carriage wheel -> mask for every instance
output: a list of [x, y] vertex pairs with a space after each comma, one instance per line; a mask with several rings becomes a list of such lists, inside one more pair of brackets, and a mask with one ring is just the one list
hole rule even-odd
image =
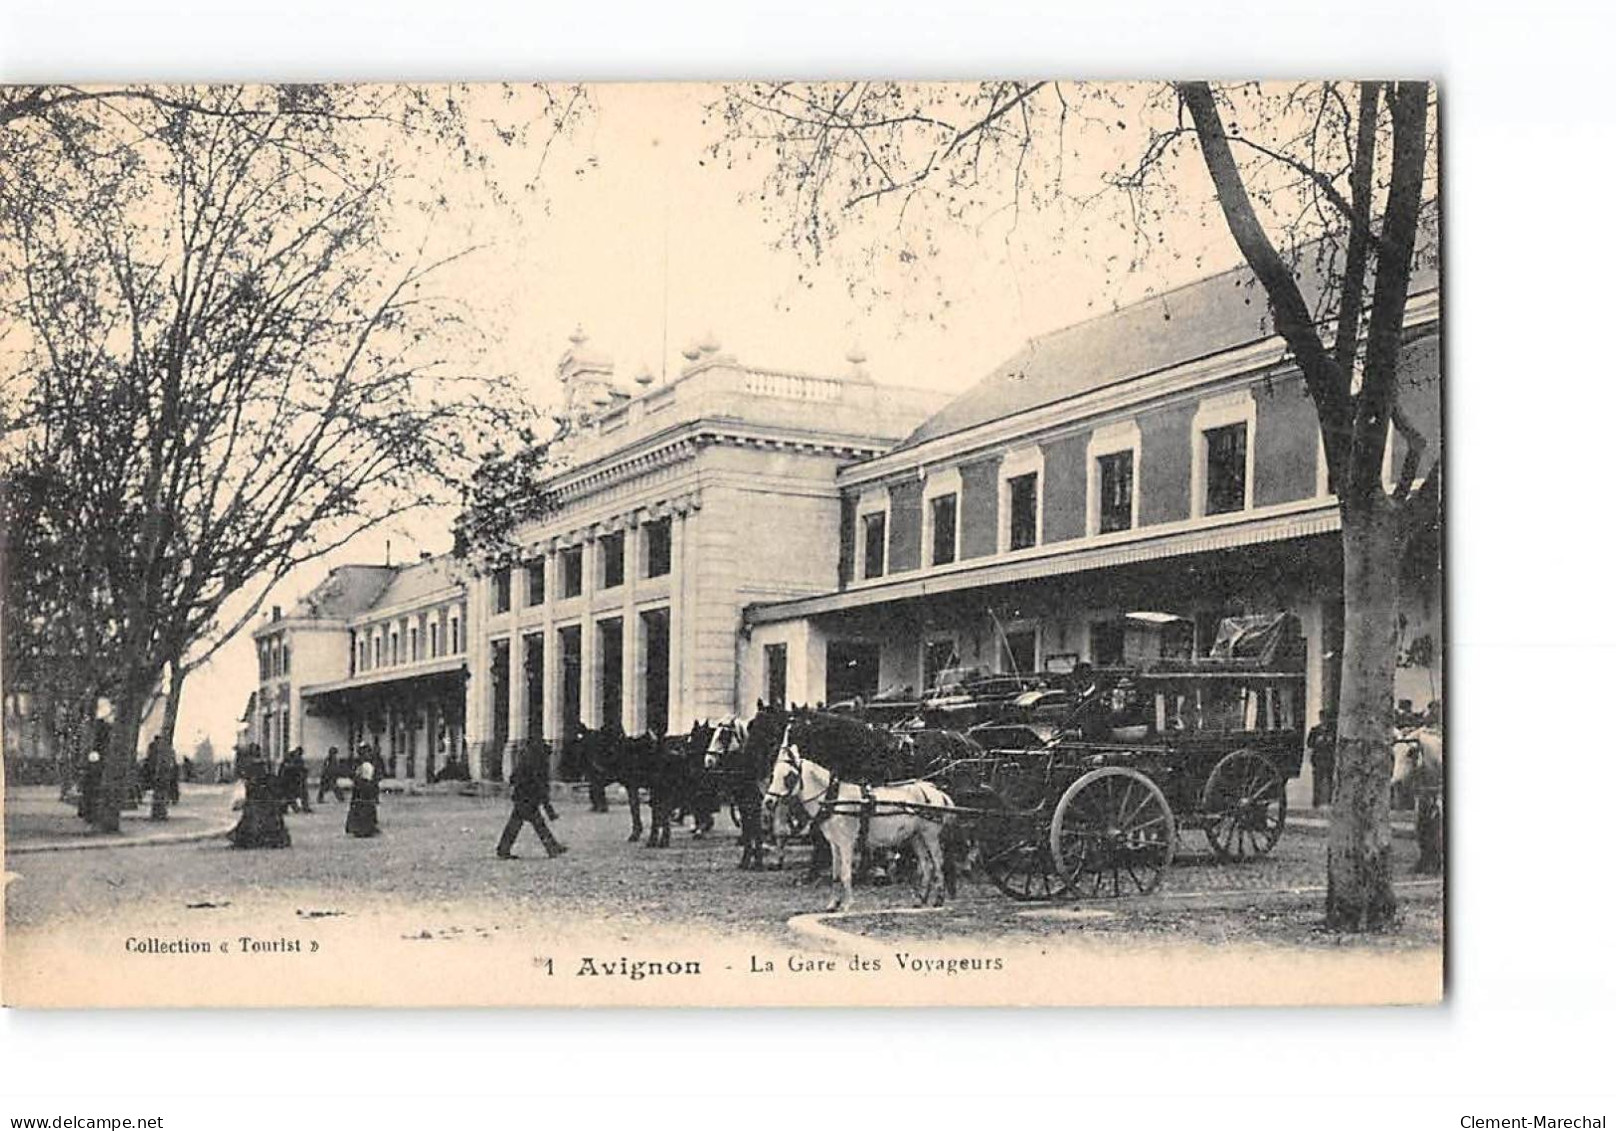
[[1238, 750], [1227, 755], [1216, 764], [1203, 790], [1200, 806], [1208, 842], [1219, 860], [1238, 860], [1265, 855], [1276, 845], [1283, 831], [1287, 808], [1284, 777], [1271, 760], [1256, 751]]
[[1023, 814], [1010, 811], [1003, 798], [989, 789], [961, 791], [955, 801], [961, 807], [986, 811], [975, 818], [975, 842], [979, 864], [995, 887], [1016, 901], [1043, 901], [1058, 898], [1067, 891], [1067, 882], [1049, 856], [1047, 843], [1040, 833], [1040, 823]]
[[1161, 790], [1145, 775], [1124, 767], [1105, 767], [1088, 772], [1070, 785], [1057, 804], [1048, 835], [1050, 855], [1076, 896], [1093, 898], [1151, 893], [1160, 885], [1175, 852], [1175, 826], [1171, 809]]

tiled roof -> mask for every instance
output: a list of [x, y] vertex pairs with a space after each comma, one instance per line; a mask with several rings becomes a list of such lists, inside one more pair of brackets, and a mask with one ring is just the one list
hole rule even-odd
[[[925, 422], [893, 450], [898, 451], [1000, 419], [1269, 338], [1275, 333], [1265, 294], [1248, 267], [1241, 266], [1039, 337]], [[1310, 303], [1315, 304], [1321, 288], [1317, 276], [1304, 270], [1297, 279]], [[1411, 295], [1436, 286], [1435, 269], [1417, 272], [1409, 287]]]
[[299, 600], [293, 615], [303, 617], [345, 619], [370, 608], [394, 579], [395, 569], [381, 565], [342, 565], [334, 568], [318, 586]]
[[440, 555], [406, 565], [394, 567], [391, 584], [369, 605], [372, 609], [403, 604], [429, 593], [450, 586], [456, 579], [453, 570], [455, 562], [451, 555]]

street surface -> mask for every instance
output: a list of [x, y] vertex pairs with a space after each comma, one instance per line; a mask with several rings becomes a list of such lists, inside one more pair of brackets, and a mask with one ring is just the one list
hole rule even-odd
[[[1403, 889], [1404, 929], [1392, 935], [1349, 939], [1319, 931], [1320, 893], [1286, 894], [1323, 884], [1324, 830], [1290, 828], [1270, 859], [1239, 865], [1214, 865], [1193, 832], [1158, 896], [1043, 906], [1014, 903], [983, 880], [967, 879], [957, 898], [941, 911], [911, 912], [913, 897], [906, 884], [858, 887], [853, 915], [820, 917], [829, 889], [804, 885], [806, 850], [799, 850], [784, 872], [739, 872], [733, 830], [721, 815], [717, 834], [703, 841], [676, 827], [671, 848], [653, 850], [626, 841], [630, 818], [620, 802], [606, 815], [590, 813], [579, 794], [559, 794], [556, 833], [573, 851], [549, 861], [529, 828], [517, 842], [518, 860], [496, 860], [493, 848], [509, 808], [503, 798], [436, 794], [383, 797], [383, 836], [360, 841], [343, 835], [344, 806], [329, 801], [311, 814], [288, 817], [293, 846], [286, 850], [236, 850], [220, 839], [150, 847], [19, 854], [7, 858], [8, 967], [34, 993], [126, 997], [130, 991], [95, 980], [80, 984], [87, 966], [126, 970], [133, 939], [299, 940], [321, 944], [320, 957], [267, 955], [235, 989], [251, 1000], [284, 1001], [294, 986], [323, 1000], [371, 1000], [377, 991], [333, 955], [375, 954], [377, 965], [420, 981], [401, 996], [419, 1001], [531, 1001], [536, 987], [511, 991], [510, 962], [569, 973], [575, 958], [611, 946], [632, 955], [721, 956], [725, 969], [743, 970], [755, 954], [826, 953], [918, 943], [992, 950], [1120, 957], [1167, 946], [1192, 957], [1214, 954], [1232, 945], [1300, 960], [1321, 953], [1413, 958], [1440, 966], [1441, 885], [1432, 881]], [[1398, 878], [1412, 880], [1413, 844], [1396, 840]], [[145, 958], [164, 984], [187, 960]], [[467, 964], [487, 975], [464, 982]], [[438, 987], [433, 973], [455, 976]]]

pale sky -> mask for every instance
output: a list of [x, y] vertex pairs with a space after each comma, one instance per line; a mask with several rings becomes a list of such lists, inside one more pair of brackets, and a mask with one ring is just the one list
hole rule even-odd
[[[613, 358], [625, 383], [645, 364], [658, 374], [678, 374], [682, 349], [710, 333], [743, 364], [832, 374], [846, 372], [849, 348], [861, 346], [875, 380], [962, 392], [1034, 337], [1236, 261], [1234, 245], [1219, 228], [1187, 230], [1179, 249], [1206, 253], [1200, 270], [1119, 281], [1097, 264], [1104, 242], [1092, 241], [1085, 256], [1055, 244], [1025, 217], [1012, 233], [1006, 220], [981, 231], [954, 227], [928, 269], [932, 279], [908, 289], [896, 274], [886, 281], [894, 296], [877, 304], [848, 292], [845, 264], [805, 265], [793, 252], [775, 249], [776, 229], [757, 204], [736, 197], [760, 178], [761, 168], [726, 170], [706, 158], [714, 127], [703, 126], [703, 108], [718, 92], [702, 85], [618, 84], [594, 87], [594, 112], [575, 135], [552, 151], [541, 194], [518, 194], [512, 207], [455, 207], [432, 218], [426, 238], [441, 251], [475, 244], [481, 249], [440, 280], [440, 288], [464, 300], [489, 342], [488, 369], [512, 374], [540, 407], [554, 399], [554, 369], [575, 326], [582, 326], [593, 348]], [[227, 752], [257, 673], [250, 633], [244, 630], [187, 682], [176, 739], [183, 753], [205, 734]], [[270, 600], [288, 607], [338, 563], [384, 560], [389, 540], [394, 562], [450, 549], [447, 515], [419, 515], [401, 519], [294, 573]], [[943, 279], [947, 308], [934, 299], [937, 278]], [[855, 233], [844, 258], [860, 264]]]

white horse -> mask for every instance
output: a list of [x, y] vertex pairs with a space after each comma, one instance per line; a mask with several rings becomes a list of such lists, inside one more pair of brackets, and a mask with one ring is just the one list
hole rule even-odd
[[917, 906], [941, 906], [946, 892], [947, 880], [942, 833], [954, 803], [942, 790], [928, 782], [918, 781], [871, 787], [843, 783], [828, 769], [804, 757], [791, 741], [789, 726], [782, 738], [769, 783], [767, 802], [774, 815], [777, 834], [783, 817], [781, 802], [790, 801], [817, 825], [831, 849], [833, 898], [827, 910], [847, 910], [851, 905], [853, 868], [861, 836], [867, 849], [914, 847], [917, 863]]
[[1433, 722], [1398, 735], [1393, 742], [1393, 788], [1413, 794], [1416, 838], [1419, 853], [1415, 871], [1422, 874], [1441, 872], [1445, 855], [1445, 837], [1443, 803], [1445, 772], [1443, 738], [1440, 723]]

